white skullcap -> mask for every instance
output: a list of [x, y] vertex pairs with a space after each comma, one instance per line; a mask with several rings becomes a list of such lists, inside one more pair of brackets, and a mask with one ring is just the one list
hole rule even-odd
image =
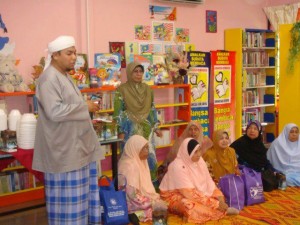
[[44, 70], [49, 66], [51, 61], [51, 57], [52, 53], [65, 49], [70, 47], [75, 46], [75, 39], [71, 36], [60, 36], [48, 44], [48, 55], [45, 64]]
[[75, 39], [71, 36], [60, 36], [48, 44], [48, 51], [49, 53], [53, 53], [70, 47], [75, 46]]

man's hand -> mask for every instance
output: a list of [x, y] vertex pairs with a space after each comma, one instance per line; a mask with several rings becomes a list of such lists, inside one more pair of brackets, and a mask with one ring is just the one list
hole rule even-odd
[[89, 112], [92, 112], [93, 113], [99, 110], [100, 109], [98, 104], [95, 103], [89, 100], [87, 102]]

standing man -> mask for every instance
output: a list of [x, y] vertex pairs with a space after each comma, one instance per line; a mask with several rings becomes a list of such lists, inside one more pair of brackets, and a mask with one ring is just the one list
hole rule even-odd
[[76, 58], [76, 51], [74, 38], [70, 36], [60, 36], [48, 44], [48, 55], [51, 60], [50, 64], [39, 77], [36, 90], [36, 95], [38, 102], [38, 118], [35, 142], [33, 162], [32, 168], [36, 170], [44, 172], [45, 178], [45, 191], [49, 225], [63, 224], [66, 225], [70, 224], [75, 225], [100, 224], [101, 218], [96, 161], [104, 158], [104, 152], [100, 150], [100, 146], [90, 118], [89, 112], [94, 112], [98, 109], [97, 105], [89, 101], [84, 101], [80, 91], [74, 83], [68, 72], [74, 69]]

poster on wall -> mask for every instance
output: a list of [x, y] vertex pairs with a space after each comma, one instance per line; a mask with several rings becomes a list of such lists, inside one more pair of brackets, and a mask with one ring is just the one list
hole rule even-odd
[[174, 27], [174, 23], [172, 22], [152, 21], [152, 37], [153, 41], [157, 41], [164, 42], [164, 41], [168, 42], [172, 42], [174, 39], [174, 31], [175, 33]]
[[215, 130], [226, 130], [229, 134], [231, 140], [235, 140], [235, 123], [234, 119], [236, 114], [235, 101], [235, 52], [227, 51], [211, 51], [211, 69], [212, 69], [210, 77], [211, 82], [210, 85], [210, 108], [212, 109], [210, 112], [210, 118], [212, 118], [210, 129], [212, 133]]
[[176, 21], [176, 7], [171, 7], [157, 6], [151, 5], [149, 6], [150, 18], [152, 19], [161, 20]]
[[151, 26], [147, 25], [135, 25], [134, 28], [135, 40], [142, 41], [150, 41], [151, 39]]
[[126, 64], [125, 51], [125, 42], [109, 42], [109, 52], [112, 53], [119, 53], [119, 54], [121, 58], [121, 68], [126, 68]]
[[162, 44], [160, 43], [139, 43], [139, 54], [150, 53], [156, 54], [163, 53], [163, 51]]
[[209, 82], [210, 60], [210, 53], [208, 52], [192, 51], [187, 53], [188, 60], [190, 64], [188, 75], [188, 82], [191, 86], [191, 116], [193, 121], [197, 121], [203, 128], [204, 135], [208, 136], [209, 134]]
[[126, 62], [127, 64], [132, 61], [133, 55], [138, 54], [139, 52], [139, 47], [137, 42], [125, 42], [125, 56]]
[[217, 11], [207, 10], [206, 13], [206, 32], [209, 33], [217, 33]]
[[189, 42], [190, 40], [189, 33], [189, 29], [185, 28], [176, 28], [175, 31], [175, 41], [180, 43], [181, 42]]

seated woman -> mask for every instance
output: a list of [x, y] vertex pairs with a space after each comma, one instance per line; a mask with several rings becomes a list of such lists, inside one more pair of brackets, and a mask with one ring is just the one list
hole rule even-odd
[[168, 210], [172, 213], [182, 216], [189, 222], [194, 223], [202, 223], [211, 220], [219, 220], [227, 214], [234, 214], [238, 213], [238, 210], [228, 207], [224, 200], [224, 197], [211, 178], [205, 163], [202, 158], [203, 150], [200, 145], [195, 139], [187, 138], [183, 142], [179, 148], [177, 156], [175, 160], [169, 164], [168, 170], [159, 186], [162, 199], [168, 202], [169, 206]]
[[234, 148], [237, 155], [237, 159], [239, 164], [244, 165], [257, 171], [262, 173], [262, 179], [264, 191], [271, 191], [278, 188], [278, 183], [276, 175], [277, 174], [275, 170], [267, 158], [267, 149], [264, 144], [262, 140], [262, 134], [261, 136], [262, 127], [259, 121], [254, 120], [248, 122], [246, 129], [246, 134], [234, 141], [230, 146], [230, 147]]
[[129, 217], [130, 221], [134, 224], [139, 224], [138, 220], [143, 222], [147, 221], [152, 220], [152, 207], [153, 203], [164, 205], [166, 209], [167, 208], [164, 202], [160, 200], [160, 196], [155, 191], [155, 189], [151, 180], [150, 171], [147, 160], [148, 155], [149, 151], [149, 145], [147, 140], [143, 137], [139, 135], [132, 135], [128, 140], [125, 145], [123, 153], [118, 163], [118, 172], [126, 177], [127, 182], [126, 189], [126, 194], [128, 209]]
[[299, 132], [299, 128], [296, 124], [290, 123], [284, 127], [282, 132], [272, 143], [267, 153], [268, 158], [276, 170], [277, 170], [285, 174], [288, 187], [289, 186], [300, 186], [300, 145]]
[[189, 138], [187, 137], [193, 138], [202, 144], [203, 142], [203, 147], [207, 149], [208, 148], [212, 146], [212, 142], [208, 137], [203, 135], [203, 131], [202, 127], [198, 122], [194, 121], [190, 121], [189, 123], [178, 139], [175, 142], [172, 148], [169, 152], [166, 158], [162, 164], [158, 169], [158, 178], [160, 182], [164, 175], [167, 170], [168, 165], [176, 158], [178, 151], [179, 148], [184, 139]]
[[239, 174], [238, 163], [236, 157], [235, 151], [233, 148], [229, 147], [229, 136], [227, 132], [223, 130], [216, 130], [213, 134], [213, 146], [209, 149], [207, 151], [203, 156], [203, 158], [205, 161], [213, 179], [216, 183], [218, 183], [220, 178], [221, 177], [228, 174]]

